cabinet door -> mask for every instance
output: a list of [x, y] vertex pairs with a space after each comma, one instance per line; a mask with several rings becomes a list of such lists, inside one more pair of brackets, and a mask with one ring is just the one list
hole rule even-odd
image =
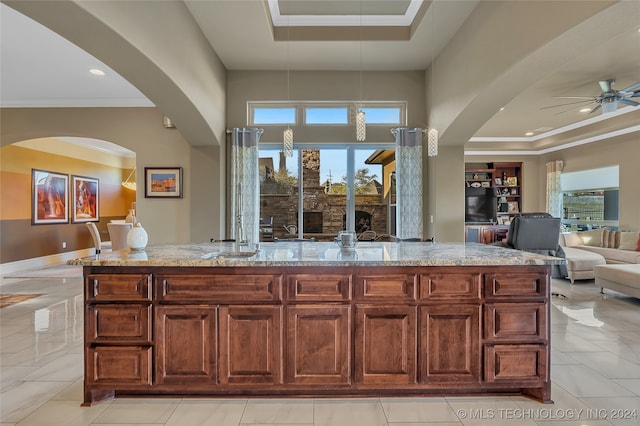
[[544, 382], [548, 382], [549, 362], [549, 353], [548, 346], [544, 345], [525, 344], [519, 345], [507, 345], [497, 344], [485, 346], [485, 381], [492, 383], [507, 383], [516, 381], [519, 386], [539, 386]]
[[349, 384], [351, 371], [350, 332], [350, 306], [345, 306], [311, 305], [307, 306], [291, 306], [287, 308], [287, 364], [286, 379], [287, 383], [312, 384]]
[[216, 383], [217, 333], [216, 321], [217, 307], [186, 305], [184, 306], [160, 306], [155, 308], [155, 336], [157, 352], [155, 357], [156, 383], [161, 384], [187, 384]]
[[449, 382], [453, 383], [470, 382], [477, 383], [480, 379], [480, 349], [479, 345], [480, 315], [480, 306], [462, 305], [451, 305], [449, 306], [426, 306], [420, 308], [420, 340], [418, 353], [420, 370], [420, 381], [424, 383], [435, 382]]
[[356, 310], [355, 369], [355, 379], [357, 383], [374, 384], [384, 384], [388, 383], [401, 384], [415, 383], [416, 379], [416, 307], [396, 306], [388, 306], [384, 307], [363, 305], [357, 305]]
[[224, 384], [282, 384], [282, 306], [235, 306], [220, 307], [220, 382]]

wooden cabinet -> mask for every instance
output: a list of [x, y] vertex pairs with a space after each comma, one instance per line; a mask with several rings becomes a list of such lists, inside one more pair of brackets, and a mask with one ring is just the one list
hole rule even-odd
[[217, 308], [209, 306], [189, 305], [181, 306], [159, 306], [155, 308], [155, 339], [156, 343], [155, 366], [155, 381], [159, 384], [186, 384], [217, 383]]
[[479, 322], [480, 314], [480, 306], [466, 305], [453, 305], [451, 306], [428, 306], [420, 308], [420, 346], [418, 352], [421, 372], [420, 379], [421, 383], [439, 382], [460, 383], [465, 382], [480, 383], [480, 349], [479, 336], [480, 326]]
[[85, 401], [94, 397], [97, 393], [92, 391], [91, 386], [101, 386], [125, 388], [150, 385], [152, 381], [153, 350], [152, 345], [151, 313], [152, 309], [151, 274], [86, 274], [84, 282], [85, 286], [85, 380], [87, 385], [85, 389]]
[[394, 306], [357, 305], [356, 309], [355, 368], [355, 381], [358, 383], [378, 385], [387, 384], [416, 384], [416, 306]]
[[282, 383], [282, 335], [283, 331], [282, 322], [282, 306], [237, 306], [233, 305], [220, 307], [220, 383], [225, 384], [248, 384], [253, 385], [276, 384]]
[[287, 340], [286, 379], [287, 383], [325, 385], [348, 385], [351, 380], [351, 321], [350, 306], [330, 305], [309, 305], [305, 306], [289, 306], [287, 312]]
[[506, 266], [414, 267], [410, 266], [252, 267], [189, 267], [181, 268], [143, 267], [85, 268], [85, 405], [117, 395], [291, 396], [377, 396], [523, 393], [550, 402], [549, 353], [549, 302], [550, 266]]
[[[523, 166], [521, 162], [496, 162], [492, 163], [468, 163], [465, 168], [465, 186], [469, 188], [486, 188], [491, 194], [484, 194], [480, 197], [476, 194], [475, 203], [482, 204], [481, 200], [487, 200], [488, 196], [495, 197], [496, 209], [496, 221], [500, 224], [508, 224], [514, 216], [523, 211]], [[477, 231], [471, 231], [471, 235], [466, 235], [469, 241], [489, 243], [497, 240], [495, 236], [478, 234]], [[481, 223], [468, 218], [469, 223]], [[483, 232], [491, 232], [488, 228]]]

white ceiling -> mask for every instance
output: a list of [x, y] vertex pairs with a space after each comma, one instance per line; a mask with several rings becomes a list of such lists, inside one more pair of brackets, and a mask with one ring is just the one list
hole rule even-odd
[[[436, 1], [427, 14], [418, 13], [410, 41], [353, 40], [341, 41], [274, 41], [269, 2], [238, 0], [234, 1], [185, 1], [186, 6], [228, 70], [265, 70], [289, 68], [293, 70], [424, 70], [455, 34], [472, 12], [478, 1]], [[619, 89], [640, 80], [640, 0], [610, 7], [595, 18], [584, 22], [572, 35], [572, 45], [580, 48], [562, 51], [564, 65], [560, 69], [541, 78], [530, 87], [526, 87], [476, 133], [474, 140], [532, 142], [564, 126], [579, 127], [584, 122], [611, 118], [578, 113], [576, 108], [540, 108], [567, 102], [554, 96], [597, 96], [600, 92], [597, 82], [602, 79], [616, 78], [615, 88]], [[5, 5], [0, 3], [0, 107], [135, 106], [153, 106], [151, 102], [134, 87], [107, 66], [59, 36]], [[361, 1], [306, 1], [306, 13], [320, 13], [311, 6], [327, 6], [347, 8], [350, 14]], [[282, 7], [280, 25], [293, 25], [297, 23], [285, 13], [287, 1], [273, 2]], [[106, 76], [98, 77], [87, 73], [90, 68], [99, 68], [106, 72]], [[391, 6], [409, 7], [410, 0], [398, 0]], [[580, 46], [580, 34], [584, 34], [588, 44]], [[625, 107], [619, 112], [624, 113], [639, 108]], [[534, 131], [534, 136], [524, 137], [526, 131]], [[335, 13], [325, 19], [340, 18]], [[396, 13], [389, 9], [382, 13]]]

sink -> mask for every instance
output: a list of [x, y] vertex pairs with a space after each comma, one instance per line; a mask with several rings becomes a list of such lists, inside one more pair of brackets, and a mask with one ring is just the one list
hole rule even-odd
[[257, 251], [248, 251], [244, 252], [222, 252], [216, 257], [221, 258], [247, 258], [255, 255], [259, 252]]

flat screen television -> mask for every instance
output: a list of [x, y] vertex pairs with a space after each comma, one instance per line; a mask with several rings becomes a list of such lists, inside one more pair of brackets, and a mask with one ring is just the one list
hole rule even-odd
[[494, 188], [479, 188], [467, 187], [465, 193], [465, 222], [470, 223], [495, 223], [497, 216], [497, 198]]

